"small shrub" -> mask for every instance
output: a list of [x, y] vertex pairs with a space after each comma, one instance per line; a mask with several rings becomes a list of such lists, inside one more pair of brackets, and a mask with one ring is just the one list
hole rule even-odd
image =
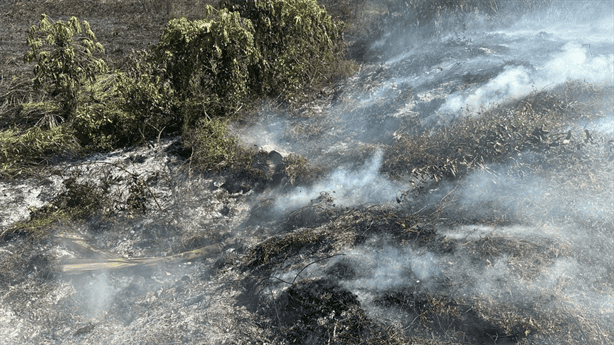
[[175, 133], [180, 130], [182, 120], [176, 105], [177, 101], [169, 81], [162, 79], [162, 72], [150, 54], [146, 50], [132, 53], [122, 71], [117, 71], [112, 75], [97, 77], [95, 81], [86, 83], [78, 100], [79, 105], [72, 125], [75, 129], [81, 144], [91, 149], [101, 149], [105, 150], [133, 144], [154, 138], [164, 134]]
[[253, 23], [255, 44], [261, 55], [261, 59], [251, 69], [252, 75], [250, 86], [256, 93], [272, 97], [280, 96], [289, 101], [294, 101], [311, 87], [316, 87], [334, 77], [334, 72], [343, 61], [344, 46], [343, 41], [343, 23], [332, 19], [325, 9], [319, 6], [316, 0], [272, 0], [268, 1], [225, 1], [219, 6], [238, 12]]
[[135, 122], [139, 127], [133, 131], [140, 134], [144, 137], [148, 138], [162, 134], [175, 133], [181, 129], [182, 119], [177, 95], [172, 86], [170, 80], [163, 78], [164, 74], [163, 68], [157, 60], [155, 55], [148, 51], [138, 51], [131, 54], [124, 73], [118, 73], [114, 84], [117, 95], [121, 100], [121, 109], [135, 116]]
[[231, 169], [235, 170], [247, 167], [251, 161], [247, 152], [239, 146], [235, 139], [231, 137], [227, 134], [227, 120], [221, 119], [200, 119], [194, 129], [186, 130], [184, 134], [184, 146], [191, 148], [193, 152], [191, 160], [191, 164], [193, 168], [204, 170], [220, 171], [224, 169]]
[[[34, 87], [38, 90], [43, 90], [49, 93], [51, 97], [61, 105], [61, 111], [63, 115], [70, 117], [75, 114], [78, 104], [78, 96], [79, 92], [87, 80], [93, 81], [97, 75], [107, 71], [107, 64], [101, 59], [95, 58], [93, 53], [97, 52], [104, 53], [104, 48], [97, 40], [87, 21], [83, 21], [84, 32], [76, 17], [71, 17], [68, 22], [57, 21], [52, 24], [44, 13], [38, 27], [33, 26], [29, 29], [26, 41], [31, 50], [26, 53], [23, 59], [27, 62], [36, 61], [34, 69]], [[76, 38], [80, 40], [80, 44], [75, 43]]]
[[119, 74], [115, 85], [117, 94], [121, 97], [121, 103], [120, 108], [126, 112], [132, 114], [132, 118], [131, 123], [127, 124], [130, 132], [137, 133], [144, 139], [152, 138], [163, 132], [165, 133], [174, 132], [180, 128], [181, 120], [177, 114], [173, 90], [157, 76], [150, 76], [146, 74], [137, 79], [132, 79], [123, 74]]
[[178, 98], [189, 111], [184, 112], [185, 123], [193, 123], [201, 117], [227, 116], [233, 114], [248, 94], [246, 82], [248, 75], [248, 67], [258, 59], [258, 52], [254, 45], [251, 22], [243, 18], [236, 12], [232, 12], [225, 9], [217, 10], [207, 4], [206, 8], [208, 13], [205, 19], [190, 21], [185, 18], [170, 20], [156, 49], [165, 69], [164, 78], [169, 80]]
[[70, 125], [74, 130], [76, 136], [81, 146], [86, 149], [91, 150], [109, 150], [127, 143], [134, 140], [134, 134], [127, 131], [126, 124], [133, 122], [134, 115], [122, 110], [122, 99], [116, 95], [114, 82], [116, 77], [108, 76], [100, 76], [93, 82], [85, 84], [83, 90], [78, 99], [79, 106], [76, 110], [72, 121]]

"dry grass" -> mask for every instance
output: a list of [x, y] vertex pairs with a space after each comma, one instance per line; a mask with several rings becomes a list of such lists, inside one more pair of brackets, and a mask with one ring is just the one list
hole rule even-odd
[[582, 142], [584, 138], [579, 135], [568, 131], [569, 126], [593, 113], [586, 111], [607, 99], [605, 95], [609, 90], [594, 90], [593, 86], [576, 82], [571, 82], [554, 91], [537, 92], [519, 101], [462, 119], [432, 132], [402, 135], [387, 153], [384, 170], [392, 176], [408, 175], [412, 174], [423, 179], [438, 181], [443, 179], [454, 180], [486, 164], [506, 163], [524, 151], [543, 152], [547, 151], [550, 159], [565, 157], [566, 153], [573, 149], [568, 135], [575, 135], [573, 142]]

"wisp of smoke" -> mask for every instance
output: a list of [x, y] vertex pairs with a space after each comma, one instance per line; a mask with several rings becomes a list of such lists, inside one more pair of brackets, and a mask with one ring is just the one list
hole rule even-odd
[[614, 54], [592, 56], [588, 50], [588, 46], [575, 42], [568, 42], [563, 46], [561, 51], [553, 55], [549, 61], [533, 69], [522, 66], [506, 66], [500, 74], [482, 86], [472, 91], [469, 95], [457, 94], [450, 96], [438, 111], [442, 113], [454, 114], [460, 111], [466, 114], [486, 110], [494, 106], [526, 97], [533, 91], [551, 89], [567, 81], [581, 79], [596, 85], [611, 85], [614, 81]]
[[[346, 252], [341, 260], [352, 263], [355, 267], [356, 276], [346, 281], [346, 285], [353, 291], [361, 290], [374, 293], [401, 286], [426, 283], [441, 276], [442, 272], [440, 259], [432, 253], [408, 247], [400, 248], [385, 244], [381, 248], [369, 246], [358, 247]], [[330, 260], [329, 266], [333, 265], [340, 260]]]
[[394, 201], [398, 191], [407, 188], [398, 183], [391, 181], [379, 173], [379, 168], [381, 167], [383, 159], [383, 153], [379, 150], [372, 158], [366, 161], [362, 168], [354, 171], [343, 168], [338, 168], [322, 180], [309, 187], [298, 187], [283, 195], [277, 198], [275, 205], [275, 211], [280, 212], [287, 212], [308, 205], [309, 202], [319, 197], [322, 193], [327, 192], [333, 199], [336, 205], [343, 206], [349, 206], [366, 203], [385, 203]]
[[287, 122], [271, 109], [268, 105], [262, 107], [261, 112], [267, 114], [262, 120], [247, 128], [241, 129], [238, 138], [241, 144], [247, 147], [255, 147], [258, 149], [270, 149], [282, 152], [288, 151], [292, 151], [292, 147], [283, 138], [283, 136], [287, 126]]
[[88, 286], [85, 286], [84, 289], [87, 295], [86, 304], [89, 309], [89, 312], [92, 317], [97, 317], [106, 312], [113, 301], [118, 290], [113, 285], [109, 283], [109, 277], [104, 271], [93, 280], [89, 281]]

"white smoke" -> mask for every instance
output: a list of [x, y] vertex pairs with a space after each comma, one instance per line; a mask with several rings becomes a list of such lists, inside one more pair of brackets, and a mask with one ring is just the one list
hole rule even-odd
[[580, 79], [593, 84], [600, 85], [611, 85], [614, 81], [614, 54], [602, 55], [593, 55], [589, 50], [589, 45], [576, 42], [570, 42], [565, 44], [560, 53], [554, 55], [552, 60], [546, 63], [543, 68], [543, 84], [549, 83], [560, 84], [566, 81], [571, 80]]
[[290, 211], [308, 205], [310, 201], [319, 197], [322, 193], [327, 192], [333, 198], [336, 205], [341, 206], [349, 206], [366, 203], [388, 203], [394, 201], [398, 191], [406, 189], [407, 187], [395, 182], [391, 181], [379, 173], [379, 168], [381, 167], [383, 159], [383, 153], [379, 150], [371, 159], [367, 160], [363, 166], [357, 170], [352, 170], [341, 167], [335, 170], [329, 175], [320, 181], [309, 187], [298, 187], [281, 196], [276, 199], [275, 210], [279, 212], [284, 211]]
[[502, 72], [484, 85], [479, 87], [468, 94], [458, 93], [451, 95], [439, 109], [440, 113], [453, 113], [461, 112], [465, 114], [480, 112], [501, 104], [528, 96], [531, 92], [551, 89], [570, 80], [582, 80], [598, 86], [610, 85], [614, 84], [614, 54], [593, 56], [589, 51], [589, 46], [576, 42], [568, 42], [545, 63], [533, 69], [522, 66], [506, 66]]
[[240, 143], [245, 147], [267, 150], [275, 150], [279, 152], [284, 152], [293, 151], [291, 145], [283, 138], [287, 129], [288, 122], [284, 119], [269, 105], [265, 104], [260, 108], [261, 116], [261, 120], [248, 127], [239, 129], [237, 128], [231, 128], [231, 130], [237, 131], [237, 137]]
[[593, 130], [601, 132], [601, 133], [614, 134], [614, 113], [610, 112], [609, 117], [603, 118], [598, 120], [593, 123], [590, 129]]
[[582, 80], [597, 86], [614, 86], [614, 15], [611, 1], [555, 1], [547, 10], [527, 14], [508, 25], [504, 23], [495, 23], [488, 26], [478, 19], [467, 24], [468, 31], [463, 33], [463, 39], [485, 54], [469, 59], [466, 64], [486, 58], [482, 67], [477, 65], [468, 71], [472, 73], [492, 64], [503, 64], [509, 61], [523, 62], [522, 64], [512, 63], [482, 85], [477, 85], [465, 90], [453, 92], [437, 110], [441, 114], [470, 115], [515, 100], [525, 97], [532, 92], [552, 89], [559, 85], [571, 80]]
[[121, 289], [116, 287], [109, 281], [109, 277], [105, 271], [96, 275], [95, 278], [89, 281], [80, 287], [83, 291], [86, 297], [85, 301], [85, 305], [88, 309], [89, 316], [94, 317], [99, 317], [105, 313], [108, 310], [116, 295]]
[[456, 113], [462, 109], [467, 113], [473, 113], [477, 111], [482, 111], [504, 100], [516, 99], [528, 95], [532, 89], [531, 85], [534, 80], [529, 70], [524, 67], [512, 67], [507, 66], [501, 74], [468, 96], [458, 95], [451, 95], [439, 109], [439, 113]]

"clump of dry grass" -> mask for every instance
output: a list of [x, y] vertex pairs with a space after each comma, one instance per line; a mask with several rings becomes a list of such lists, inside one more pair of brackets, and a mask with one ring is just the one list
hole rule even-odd
[[26, 75], [3, 75], [0, 79], [0, 130], [12, 126], [17, 126], [23, 128], [27, 128], [37, 123], [40, 117], [30, 113], [20, 114], [22, 109], [22, 104], [40, 101], [40, 98], [33, 91], [33, 81]]
[[[427, 133], [403, 135], [387, 152], [383, 170], [391, 176], [412, 175], [427, 180], [439, 181], [443, 179], [454, 180], [486, 164], [506, 163], [524, 151], [562, 153], [571, 149], [568, 128], [573, 123], [585, 117], [584, 109], [598, 97], [587, 96], [588, 85], [578, 88], [577, 83], [569, 83], [561, 90], [537, 92], [519, 101], [455, 121], [451, 124]], [[584, 96], [590, 99], [580, 101]]]

